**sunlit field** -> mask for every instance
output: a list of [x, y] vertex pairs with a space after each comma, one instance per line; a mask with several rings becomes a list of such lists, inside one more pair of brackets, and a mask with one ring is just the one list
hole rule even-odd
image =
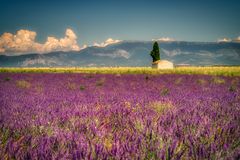
[[225, 66], [227, 67], [176, 67], [173, 69], [157, 70], [150, 67], [98, 67], [100, 68], [95, 67], [91, 67], [87, 68], [87, 67], [83, 68], [75, 67], [68, 67], [60, 68], [62, 67], [54, 68], [45, 67], [43, 68], [13, 68], [15, 67], [7, 68], [0, 68], [0, 73], [3, 72], [10, 72], [15, 73], [19, 72], [22, 73], [26, 72], [43, 73], [55, 73], [53, 72], [60, 73], [91, 73], [98, 74], [96, 73], [107, 74], [195, 74], [214, 75], [235, 76], [240, 76], [240, 66], [235, 66], [229, 67]]
[[178, 67], [172, 70], [158, 70], [138, 67], [140, 68], [0, 68], [0, 159], [168, 159], [239, 159], [240, 149], [240, 67]]

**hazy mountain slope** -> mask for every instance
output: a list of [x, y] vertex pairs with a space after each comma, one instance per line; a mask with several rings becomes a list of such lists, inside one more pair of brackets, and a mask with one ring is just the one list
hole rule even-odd
[[[0, 67], [17, 67], [21, 66], [26, 67], [34, 67], [67, 66], [151, 66], [151, 58], [149, 54], [152, 48], [152, 42], [129, 42], [125, 41], [120, 43], [108, 46], [103, 48], [95, 47], [89, 47], [85, 49], [78, 52], [56, 52], [44, 54], [29, 54], [17, 56], [12, 56], [0, 55]], [[215, 43], [193, 42], [158, 42], [161, 49], [161, 58], [166, 59], [172, 61], [176, 64], [203, 65], [240, 65], [240, 43]]]

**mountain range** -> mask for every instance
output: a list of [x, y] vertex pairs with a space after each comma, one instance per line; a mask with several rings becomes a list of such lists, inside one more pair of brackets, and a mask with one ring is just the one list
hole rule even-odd
[[[152, 41], [122, 41], [122, 42], [114, 44], [109, 45], [105, 47], [97, 47], [91, 46], [81, 50], [77, 51], [61, 52], [61, 51], [42, 54], [36, 53], [30, 53], [22, 55], [0, 55], [0, 67], [69, 67], [88, 67], [111, 66], [115, 67], [118, 66], [151, 66], [152, 59], [149, 53], [151, 52], [153, 43]], [[215, 65], [240, 65], [240, 43], [228, 42], [230, 43], [206, 42], [193, 42], [175, 41], [170, 42], [159, 42], [160, 51], [161, 59], [172, 61], [176, 65], [210, 66]]]

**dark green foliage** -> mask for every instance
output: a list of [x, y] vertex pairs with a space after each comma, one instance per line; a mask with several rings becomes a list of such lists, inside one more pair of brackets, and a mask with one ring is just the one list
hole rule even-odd
[[236, 85], [232, 85], [229, 87], [229, 91], [234, 92], [237, 90], [237, 86]]
[[11, 129], [6, 128], [2, 128], [0, 129], [1, 133], [0, 139], [1, 141], [0, 145], [5, 145], [10, 137], [10, 133], [11, 135], [10, 130]]
[[153, 49], [150, 54], [152, 56], [153, 60], [153, 62], [160, 60], [160, 52], [159, 47], [157, 42], [156, 41], [153, 45]]
[[84, 90], [85, 88], [82, 84], [80, 87], [80, 90]]
[[89, 78], [93, 78], [93, 75], [90, 74], [86, 77]]
[[103, 86], [104, 83], [99, 81], [97, 83], [96, 81], [96, 86]]
[[10, 79], [11, 78], [7, 77], [3, 80], [8, 81], [10, 81]]
[[161, 91], [161, 95], [164, 96], [169, 94], [169, 89], [167, 88], [163, 88]]
[[104, 82], [105, 82], [105, 78], [102, 78], [96, 82], [96, 86], [103, 86]]
[[145, 80], [149, 80], [149, 77], [148, 74], [145, 78]]

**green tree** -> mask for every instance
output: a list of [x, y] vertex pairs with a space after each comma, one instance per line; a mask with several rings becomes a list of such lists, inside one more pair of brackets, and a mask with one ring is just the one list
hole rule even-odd
[[160, 60], [160, 52], [159, 47], [157, 42], [154, 42], [153, 47], [153, 49], [150, 54], [152, 56], [153, 60], [153, 62]]

